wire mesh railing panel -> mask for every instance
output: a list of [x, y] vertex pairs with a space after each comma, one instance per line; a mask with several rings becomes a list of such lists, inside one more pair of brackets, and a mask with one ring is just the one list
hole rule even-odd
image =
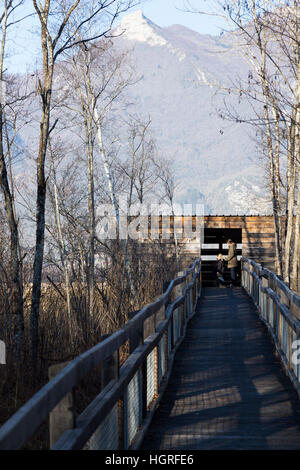
[[147, 407], [151, 403], [154, 397], [155, 393], [155, 349], [151, 351], [151, 352], [147, 357]]
[[85, 446], [85, 450], [119, 450], [119, 438], [118, 415], [118, 402], [112, 409], [108, 414], [86, 444]]
[[128, 441], [130, 445], [137, 432], [142, 420], [142, 391], [141, 374], [138, 370], [128, 385], [127, 393], [128, 419]]

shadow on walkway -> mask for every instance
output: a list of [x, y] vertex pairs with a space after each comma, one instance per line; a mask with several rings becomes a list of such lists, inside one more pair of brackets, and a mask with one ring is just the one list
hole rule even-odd
[[178, 350], [169, 384], [142, 445], [142, 449], [184, 450], [199, 449], [300, 449], [300, 405], [297, 395], [274, 353], [274, 348], [265, 326], [259, 319], [251, 300], [243, 290], [207, 288], [203, 292], [198, 313], [190, 323], [185, 341]]

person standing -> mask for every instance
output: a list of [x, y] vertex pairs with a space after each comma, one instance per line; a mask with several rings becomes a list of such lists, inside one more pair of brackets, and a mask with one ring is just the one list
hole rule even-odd
[[228, 250], [228, 255], [226, 260], [228, 264], [227, 265], [230, 270], [231, 276], [231, 283], [230, 287], [236, 286], [236, 269], [238, 265], [236, 248], [236, 244], [230, 239], [227, 240]]

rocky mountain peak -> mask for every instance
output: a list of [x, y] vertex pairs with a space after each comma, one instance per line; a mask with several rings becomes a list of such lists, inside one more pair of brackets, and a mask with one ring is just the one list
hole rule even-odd
[[123, 37], [128, 40], [140, 42], [145, 42], [152, 46], [165, 46], [168, 42], [159, 34], [160, 28], [143, 15], [142, 10], [137, 10], [125, 16], [122, 20], [117, 32], [123, 34]]

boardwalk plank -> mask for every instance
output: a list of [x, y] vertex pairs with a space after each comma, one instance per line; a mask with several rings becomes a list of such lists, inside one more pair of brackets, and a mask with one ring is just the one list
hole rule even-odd
[[250, 298], [241, 290], [208, 288], [204, 290], [198, 313], [191, 322], [185, 339], [177, 354], [169, 384], [142, 445], [141, 449], [182, 450], [207, 449], [300, 449], [300, 405], [297, 395], [274, 353], [274, 348], [264, 325], [259, 319]]

